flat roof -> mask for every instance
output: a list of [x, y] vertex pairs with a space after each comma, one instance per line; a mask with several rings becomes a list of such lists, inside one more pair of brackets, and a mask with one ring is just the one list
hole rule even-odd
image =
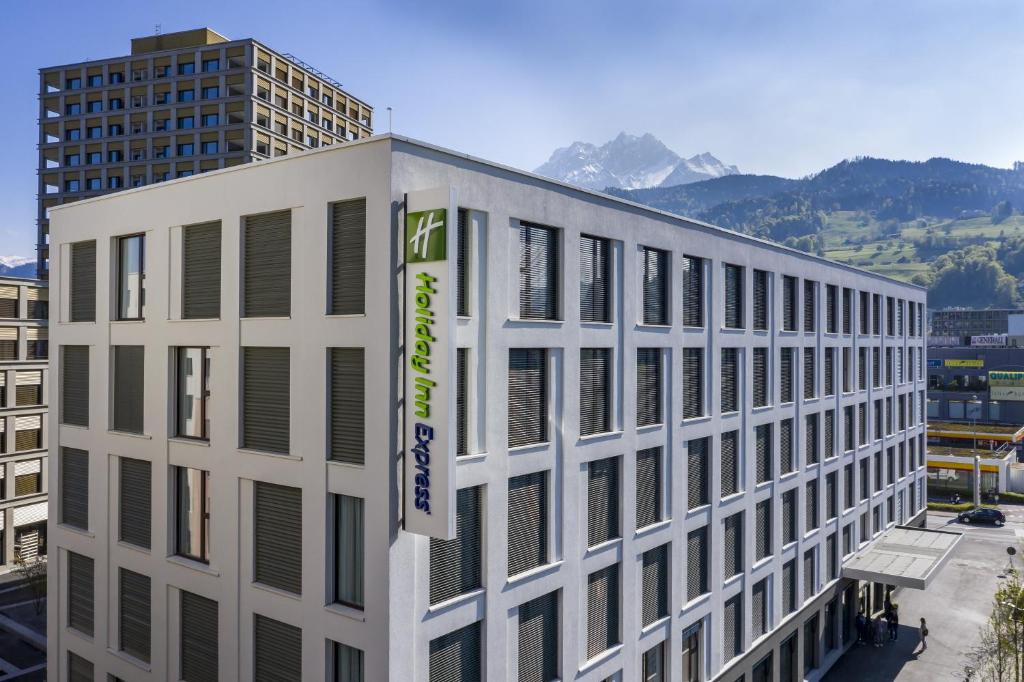
[[906, 526], [897, 526], [886, 532], [868, 548], [844, 563], [842, 570], [842, 577], [924, 590], [952, 554], [957, 544], [962, 538], [962, 533]]
[[928, 430], [933, 430], [947, 432], [957, 432], [965, 435], [982, 434], [987, 433], [994, 434], [1011, 435], [1015, 434], [1022, 429], [1024, 425], [986, 424], [974, 424], [967, 422], [927, 421]]
[[1012, 449], [1005, 451], [993, 451], [968, 447], [941, 446], [929, 445], [926, 448], [928, 456], [943, 456], [972, 457], [975, 455], [985, 458], [1002, 459], [1014, 453]]

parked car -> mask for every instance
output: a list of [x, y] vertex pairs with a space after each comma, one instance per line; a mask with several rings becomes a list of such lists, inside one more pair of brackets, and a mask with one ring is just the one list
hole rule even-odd
[[1005, 522], [1005, 517], [1003, 513], [997, 509], [985, 507], [979, 507], [963, 512], [958, 515], [958, 521], [965, 523], [991, 523], [1001, 527]]

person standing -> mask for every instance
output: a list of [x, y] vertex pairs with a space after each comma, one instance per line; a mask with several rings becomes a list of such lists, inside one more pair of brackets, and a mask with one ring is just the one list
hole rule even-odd
[[899, 620], [898, 613], [898, 609], [895, 605], [890, 612], [889, 622], [888, 620], [889, 636], [891, 641], [898, 641]]
[[874, 624], [874, 644], [877, 648], [883, 646], [886, 628], [881, 615], [876, 617]]
[[927, 644], [926, 639], [928, 635], [928, 630], [925, 619], [923, 616], [920, 620], [920, 626], [919, 633], [921, 648], [922, 652], [927, 649]]
[[858, 637], [858, 643], [863, 644], [868, 643], [869, 639], [866, 630], [867, 619], [864, 614], [863, 610], [860, 610], [857, 615], [856, 620], [856, 625]]

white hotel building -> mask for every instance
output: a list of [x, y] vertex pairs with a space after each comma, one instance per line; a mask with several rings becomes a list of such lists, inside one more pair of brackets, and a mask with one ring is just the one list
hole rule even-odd
[[[858, 608], [881, 609], [885, 584], [923, 587], [950, 551], [957, 535], [895, 528], [924, 520], [924, 290], [810, 255], [395, 136], [387, 135], [51, 208], [52, 371], [50, 555], [49, 670], [53, 680], [634, 681], [817, 679], [856, 638], [849, 626]], [[430, 318], [419, 339], [408, 324], [410, 350], [432, 363], [432, 393], [405, 391], [418, 376], [404, 343], [406, 315]], [[442, 249], [406, 245], [406, 218], [444, 221]], [[885, 543], [928, 545], [914, 566], [898, 565]], [[412, 274], [432, 267], [431, 295], [417, 298]], [[412, 437], [431, 453], [415, 466]]]

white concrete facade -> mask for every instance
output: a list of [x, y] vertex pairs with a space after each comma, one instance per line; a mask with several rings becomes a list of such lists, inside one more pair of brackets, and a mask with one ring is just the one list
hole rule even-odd
[[[923, 445], [924, 337], [909, 334], [910, 315], [903, 314], [901, 334], [866, 334], [859, 329], [859, 291], [924, 308], [924, 290], [792, 250], [394, 136], [380, 137], [57, 207], [51, 211], [51, 282], [54, 292], [51, 392], [59, 392], [63, 346], [89, 346], [89, 427], [50, 422], [50, 442], [89, 452], [88, 530], [62, 525], [56, 495], [50, 513], [49, 669], [53, 680], [67, 680], [68, 651], [94, 664], [96, 679], [179, 679], [181, 589], [219, 602], [219, 679], [253, 679], [253, 620], [256, 613], [302, 628], [302, 680], [335, 679], [329, 642], [343, 643], [364, 651], [365, 680], [427, 681], [432, 639], [481, 621], [483, 680], [518, 680], [518, 605], [557, 590], [559, 679], [640, 680], [643, 653], [664, 642], [664, 680], [683, 681], [683, 632], [702, 623], [698, 679], [740, 678], [780, 641], [850, 583], [826, 578], [825, 537], [834, 533], [838, 547], [845, 526], [859, 545], [861, 516], [879, 508], [886, 527], [911, 519], [924, 507], [923, 446], [905, 471], [862, 500], [855, 480], [855, 504], [844, 510], [844, 466], [868, 458], [910, 441]], [[469, 214], [468, 315], [457, 319], [457, 347], [469, 348], [468, 456], [457, 458], [457, 486], [483, 486], [482, 587], [435, 606], [429, 605], [430, 540], [402, 530], [402, 257], [400, 231], [405, 193], [449, 186]], [[252, 345], [290, 348], [290, 448], [286, 456], [239, 449], [240, 349]], [[288, 318], [240, 318], [242, 217], [291, 209], [291, 304]], [[253, 484], [257, 480], [302, 488], [302, 595], [261, 586], [253, 580]], [[326, 349], [353, 346], [365, 349], [365, 464], [361, 467], [326, 461]], [[365, 315], [328, 316], [330, 203], [366, 197]], [[548, 565], [508, 578], [508, 478], [539, 471], [548, 472]], [[509, 349], [513, 348], [547, 348], [548, 443], [510, 449], [507, 445]], [[219, 220], [222, 228], [219, 319], [181, 320], [181, 227]], [[519, 221], [551, 226], [559, 233], [558, 320], [519, 320]], [[365, 499], [365, 607], [359, 610], [332, 603], [331, 493]], [[212, 497], [209, 565], [173, 556], [171, 466], [208, 470]], [[211, 348], [209, 443], [173, 438], [172, 347], [202, 346]], [[152, 463], [152, 547], [148, 552], [118, 541], [118, 456]], [[145, 347], [143, 434], [110, 431], [110, 348], [118, 344]], [[118, 651], [117, 568], [151, 577], [151, 660], [146, 663]], [[587, 462], [620, 456], [620, 538], [587, 548]], [[612, 348], [611, 431], [579, 437], [580, 348]], [[611, 240], [611, 323], [580, 323], [580, 233]], [[619, 644], [592, 658], [587, 657], [587, 575], [619, 562]], [[115, 237], [143, 232], [146, 240], [144, 321], [115, 321]], [[843, 347], [857, 363], [859, 347], [916, 349], [909, 377], [857, 389], [857, 368], [849, 367], [853, 391], [842, 393]], [[96, 322], [69, 322], [70, 245], [96, 239]], [[668, 325], [641, 325], [641, 245], [669, 252]], [[663, 521], [636, 532], [635, 452], [661, 446]], [[67, 627], [67, 551], [95, 561], [93, 636]], [[662, 349], [663, 424], [636, 427], [636, 348]], [[669, 544], [668, 616], [643, 628], [640, 618], [641, 554]], [[779, 428], [772, 428], [773, 480], [755, 484], [754, 428], [793, 417], [796, 471], [779, 476]], [[704, 327], [681, 324], [681, 258], [685, 254], [704, 258]], [[794, 614], [782, 616], [782, 565], [815, 548], [817, 578]], [[794, 402], [779, 402], [779, 348], [816, 348], [816, 397], [804, 401], [801, 354], [793, 364]], [[709, 504], [687, 510], [687, 441], [710, 436]], [[704, 417], [684, 420], [681, 348], [704, 347]], [[709, 526], [709, 593], [687, 601], [687, 532]], [[806, 464], [804, 416], [835, 409], [835, 455]], [[740, 430], [740, 493], [722, 499], [717, 455], [721, 433]], [[723, 415], [719, 406], [720, 348], [740, 348], [739, 411]], [[744, 329], [723, 329], [725, 263], [744, 267]], [[872, 401], [909, 395], [906, 426], [874, 439]], [[723, 521], [743, 511], [743, 572], [724, 581]], [[742, 655], [723, 661], [723, 604], [743, 593]], [[773, 498], [772, 556], [754, 562], [755, 504]], [[768, 632], [752, 642], [749, 608], [752, 585], [769, 575]], [[769, 348], [769, 406], [754, 408], [751, 384], [753, 347]], [[768, 330], [752, 329], [752, 270], [768, 271]], [[844, 451], [844, 407], [865, 403], [868, 442]], [[798, 331], [782, 331], [782, 275], [797, 277]], [[797, 540], [782, 546], [781, 495], [797, 491]], [[817, 281], [816, 332], [802, 332], [803, 279]], [[818, 479], [818, 527], [805, 534], [805, 485]], [[835, 395], [824, 395], [821, 358], [825, 347], [836, 347]], [[839, 332], [825, 332], [826, 285], [837, 286]], [[820, 638], [815, 680], [846, 648], [826, 649]], [[852, 289], [851, 334], [841, 333], [842, 288]], [[836, 475], [837, 519], [826, 513], [826, 475]], [[49, 463], [50, 480], [59, 480], [59, 457]]]

